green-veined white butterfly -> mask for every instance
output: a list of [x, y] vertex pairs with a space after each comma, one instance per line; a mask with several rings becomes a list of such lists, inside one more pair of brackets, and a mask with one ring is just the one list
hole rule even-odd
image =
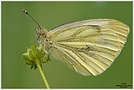
[[23, 10], [26, 14], [32, 18], [38, 25], [37, 34], [42, 45], [42, 46], [48, 54], [50, 58], [55, 58], [67, 64], [69, 67], [73, 69], [77, 72], [83, 75], [93, 75], [95, 76], [100, 74], [106, 70], [112, 64], [115, 59], [119, 54], [124, 46], [127, 36], [129, 32], [129, 27], [121, 22], [113, 19], [94, 19], [78, 21], [62, 25], [55, 28], [48, 32], [47, 30], [41, 28], [39, 24], [29, 15], [27, 11]]

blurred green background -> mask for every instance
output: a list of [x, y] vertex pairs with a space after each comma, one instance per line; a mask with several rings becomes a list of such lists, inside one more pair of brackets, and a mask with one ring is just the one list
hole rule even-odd
[[[125, 46], [120, 54], [110, 68], [100, 75], [96, 76], [83, 76], [70, 69], [66, 65], [59, 61], [55, 60], [51, 60], [51, 62], [45, 63], [43, 66], [43, 70], [47, 78], [50, 88], [120, 88], [117, 84], [124, 82], [128, 85], [133, 85], [132, 82], [132, 2], [9, 2], [3, 1], [1, 5], [2, 5], [2, 61], [2, 88], [45, 88], [43, 81], [38, 71], [39, 70], [31, 70], [29, 66], [25, 65], [25, 60], [22, 56], [23, 53], [26, 52], [26, 47], [30, 47], [31, 41], [35, 41], [37, 39], [35, 33], [35, 29], [37, 26], [31, 19], [22, 12], [22, 8], [23, 9], [27, 10], [32, 17], [37, 20], [40, 25], [44, 28], [50, 30], [55, 27], [62, 24], [73, 21], [89, 19], [96, 18], [111, 18], [116, 19], [125, 23], [130, 27], [130, 32], [127, 39]], [[132, 86], [128, 86], [128, 88], [132, 88]]]

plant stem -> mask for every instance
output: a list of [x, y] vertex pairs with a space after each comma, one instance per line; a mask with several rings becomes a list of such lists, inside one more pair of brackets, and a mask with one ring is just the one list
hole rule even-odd
[[42, 77], [45, 85], [46, 85], [47, 89], [50, 89], [49, 85], [45, 76], [42, 70], [39, 59], [36, 59], [35, 62], [37, 66]]

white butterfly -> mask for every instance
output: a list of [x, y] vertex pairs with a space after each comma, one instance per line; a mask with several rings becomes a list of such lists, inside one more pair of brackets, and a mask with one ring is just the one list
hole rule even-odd
[[[71, 68], [75, 70], [77, 72], [83, 75], [93, 75], [95, 76], [100, 74], [106, 70], [112, 64], [115, 59], [119, 54], [124, 46], [127, 36], [129, 32], [129, 27], [121, 22], [113, 19], [89, 19], [91, 20], [86, 20], [74, 22], [62, 25], [55, 28], [48, 32], [44, 29], [41, 29], [38, 23], [37, 23], [39, 27], [37, 30], [37, 34], [39, 37], [39, 41], [40, 41], [43, 48], [48, 52], [50, 59], [52, 58], [56, 58], [56, 59], [61, 61], [65, 63]], [[28, 14], [26, 10], [25, 12]], [[33, 20], [36, 22], [34, 19]]]

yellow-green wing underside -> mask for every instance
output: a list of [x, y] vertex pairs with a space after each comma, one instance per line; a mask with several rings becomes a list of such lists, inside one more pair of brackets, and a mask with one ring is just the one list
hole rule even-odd
[[95, 76], [100, 74], [106, 70], [113, 62], [117, 56], [118, 56], [122, 49], [126, 41], [127, 36], [129, 32], [129, 27], [121, 22], [118, 21], [113, 19], [93, 19], [89, 20], [86, 20], [75, 22], [70, 23], [62, 25], [56, 28], [49, 32], [47, 38], [48, 36], [49, 41], [52, 42], [52, 49], [51, 47], [48, 51], [50, 54], [50, 58], [54, 58], [53, 57], [65, 63], [71, 68], [75, 70], [77, 72], [83, 75], [93, 75]]

